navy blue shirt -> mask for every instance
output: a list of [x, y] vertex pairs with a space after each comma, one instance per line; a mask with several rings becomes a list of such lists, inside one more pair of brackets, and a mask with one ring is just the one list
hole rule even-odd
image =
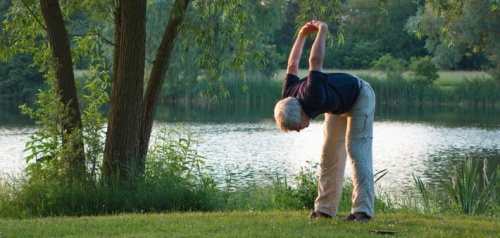
[[304, 111], [313, 119], [320, 114], [328, 112], [330, 113], [339, 115], [348, 111], [349, 111], [354, 104], [359, 94], [360, 90], [359, 84], [360, 80], [355, 76], [344, 73], [324, 73], [317, 71], [310, 71], [309, 76], [302, 79], [295, 75], [291, 74], [286, 75], [281, 96], [284, 98], [291, 96], [297, 98], [301, 104]]

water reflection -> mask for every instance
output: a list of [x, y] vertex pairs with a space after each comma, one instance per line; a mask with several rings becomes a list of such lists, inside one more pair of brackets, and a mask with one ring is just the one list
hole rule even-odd
[[460, 127], [464, 126], [468, 127], [472, 126], [477, 127], [498, 127], [500, 124], [500, 109], [496, 108], [472, 108], [437, 106], [411, 106], [403, 107], [391, 105], [377, 105], [376, 118], [379, 121], [400, 121], [421, 123], [423, 122], [446, 127]]
[[13, 104], [8, 104], [0, 103], [0, 126], [19, 126], [34, 125], [34, 123], [30, 120], [29, 116], [22, 115], [20, 112], [19, 105]]
[[[498, 127], [500, 124], [500, 108], [472, 108], [441, 106], [408, 106], [404, 107], [395, 105], [377, 105], [376, 112], [376, 121], [392, 121], [422, 123], [427, 123], [435, 125], [450, 127], [461, 126], [490, 127]], [[263, 120], [273, 120], [273, 114], [274, 102], [262, 102], [264, 103], [250, 105], [246, 104], [240, 105], [235, 103], [223, 104], [211, 103], [213, 104], [191, 104], [187, 105], [177, 104], [170, 104], [159, 105], [156, 118], [160, 121], [173, 122], [204, 122], [209, 121], [218, 123], [233, 122], [257, 122]], [[321, 121], [323, 117], [319, 117], [315, 120]]]

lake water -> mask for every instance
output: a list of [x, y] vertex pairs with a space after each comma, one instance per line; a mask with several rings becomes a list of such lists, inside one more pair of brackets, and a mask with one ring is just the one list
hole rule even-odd
[[[212, 168], [210, 171], [222, 184], [229, 176], [236, 186], [252, 183], [267, 183], [273, 177], [286, 175], [293, 186], [293, 177], [300, 172], [301, 167], [310, 167], [307, 162], [318, 163], [322, 137], [322, 118], [315, 119], [307, 129], [300, 132], [281, 133], [275, 124], [272, 116], [273, 104], [249, 105], [242, 106], [233, 104], [213, 105], [163, 105], [159, 107], [156, 118], [155, 130], [163, 126], [176, 126], [179, 122], [183, 122], [183, 127], [195, 132], [199, 132], [203, 142], [198, 147], [198, 153], [206, 158], [206, 164]], [[388, 173], [381, 181], [383, 187], [404, 187], [413, 185], [413, 174], [431, 182], [448, 175], [453, 165], [459, 163], [458, 159], [468, 155], [488, 161], [490, 170], [500, 164], [500, 110], [492, 108], [488, 109], [465, 109], [457, 107], [391, 107], [378, 105], [375, 118], [373, 156], [375, 172], [387, 169]], [[19, 173], [25, 166], [23, 150], [25, 144], [35, 129], [30, 121], [17, 113], [17, 109], [5, 106], [1, 109], [0, 122], [0, 170], [6, 174]], [[351, 176], [349, 164], [346, 168], [346, 175]]]

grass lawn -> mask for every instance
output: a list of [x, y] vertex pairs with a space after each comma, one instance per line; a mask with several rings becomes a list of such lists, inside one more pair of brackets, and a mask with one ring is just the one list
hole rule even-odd
[[467, 79], [467, 80], [480, 79], [491, 79], [491, 76], [484, 72], [480, 71], [441, 71], [437, 73], [441, 76], [436, 80], [434, 84], [441, 87], [454, 86], [458, 83], [462, 82]]
[[343, 218], [348, 214], [340, 214], [338, 218], [309, 220], [307, 211], [296, 211], [282, 212], [242, 212], [190, 213], [146, 214], [130, 214], [110, 216], [82, 217], [53, 217], [17, 220], [13, 219], [0, 219], [0, 237], [129, 237], [379, 237], [388, 236], [380, 233], [384, 231], [389, 231], [400, 237], [498, 237], [500, 233], [498, 226], [500, 219], [484, 217], [455, 215], [456, 216], [409, 214], [400, 213], [392, 214], [376, 214], [376, 218], [372, 222], [365, 223], [343, 222]]

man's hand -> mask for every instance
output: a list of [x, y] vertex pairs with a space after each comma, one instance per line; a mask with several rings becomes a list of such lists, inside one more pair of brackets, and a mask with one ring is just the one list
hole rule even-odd
[[312, 34], [316, 32], [321, 28], [323, 28], [327, 30], [328, 28], [326, 24], [326, 23], [319, 21], [315, 20], [311, 20], [313, 21], [308, 22], [304, 25], [300, 31], [300, 35], [301, 34], [305, 36]]
[[[328, 29], [326, 24], [320, 21], [313, 20], [305, 24], [300, 31], [298, 36], [292, 48], [288, 61], [287, 69], [286, 74], [292, 74], [298, 76], [298, 68], [304, 44], [307, 37], [309, 35], [319, 31], [320, 38], [323, 40], [320, 46], [320, 51], [313, 55], [318, 57], [312, 59], [314, 59], [312, 65], [310, 62], [310, 69], [321, 71], [322, 63], [324, 52], [324, 40], [326, 33]], [[312, 48], [316, 49], [317, 47]]]

